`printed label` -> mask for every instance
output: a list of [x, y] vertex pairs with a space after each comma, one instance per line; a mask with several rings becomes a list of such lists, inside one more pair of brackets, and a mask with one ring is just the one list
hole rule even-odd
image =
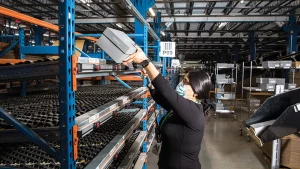
[[110, 110], [112, 110], [116, 108], [118, 106], [115, 104], [111, 106], [110, 105]]
[[96, 118], [96, 116], [94, 115], [89, 118], [89, 122], [94, 121]]

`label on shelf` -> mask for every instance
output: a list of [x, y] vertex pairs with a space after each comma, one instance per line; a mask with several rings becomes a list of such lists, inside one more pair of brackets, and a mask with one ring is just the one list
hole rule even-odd
[[89, 122], [96, 120], [99, 116], [99, 114], [95, 114], [97, 115], [94, 115], [89, 118]]
[[111, 106], [110, 105], [110, 110], [112, 110], [116, 108], [118, 106], [115, 104]]

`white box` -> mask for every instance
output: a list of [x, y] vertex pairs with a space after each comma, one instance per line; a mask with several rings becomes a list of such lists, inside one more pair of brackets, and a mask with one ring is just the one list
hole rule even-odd
[[121, 63], [129, 56], [137, 51], [137, 50], [134, 45], [135, 45], [135, 43], [131, 38], [127, 36], [124, 32], [109, 28], [106, 28], [102, 35], [99, 39], [96, 44], [103, 50], [117, 63]]

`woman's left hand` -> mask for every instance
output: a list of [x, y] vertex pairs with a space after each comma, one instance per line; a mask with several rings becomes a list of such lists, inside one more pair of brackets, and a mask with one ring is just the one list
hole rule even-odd
[[145, 60], [149, 59], [147, 57], [140, 47], [136, 45], [135, 47], [137, 48], [137, 52], [131, 55], [125, 60], [124, 59], [123, 64], [127, 65], [129, 63], [133, 62], [139, 64]]

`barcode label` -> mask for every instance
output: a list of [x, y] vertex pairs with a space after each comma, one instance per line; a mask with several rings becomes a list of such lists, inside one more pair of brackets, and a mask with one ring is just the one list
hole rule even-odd
[[175, 57], [175, 44], [176, 46], [175, 42], [160, 42], [160, 57]]

